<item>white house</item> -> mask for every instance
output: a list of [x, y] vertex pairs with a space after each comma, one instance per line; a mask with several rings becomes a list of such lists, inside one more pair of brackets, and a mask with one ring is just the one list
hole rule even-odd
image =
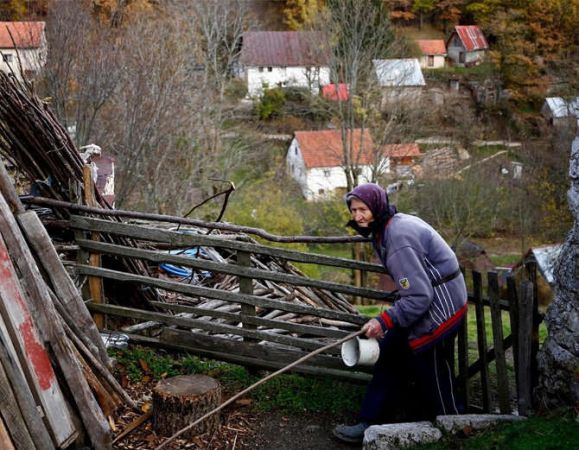
[[320, 86], [330, 83], [329, 53], [324, 45], [325, 41], [322, 33], [314, 32], [287, 32], [258, 31], [243, 33], [240, 61], [239, 75], [246, 79], [249, 97], [261, 94], [264, 87], [300, 87], [307, 88], [315, 95], [319, 94]]
[[23, 76], [30, 77], [39, 71], [46, 62], [47, 46], [45, 32], [45, 22], [38, 21], [34, 22], [30, 22], [0, 22], [0, 70], [6, 73], [13, 73], [17, 79], [22, 79]]
[[411, 103], [416, 101], [420, 98], [423, 88], [426, 84], [417, 58], [410, 58], [408, 59], [395, 59], [373, 60], [374, 69], [378, 83], [382, 90], [383, 97], [382, 102], [382, 106], [392, 102], [403, 101], [407, 103]]
[[485, 58], [489, 47], [485, 37], [480, 28], [475, 25], [470, 25], [466, 26], [455, 26], [455, 28], [447, 40], [447, 51], [448, 57], [456, 66], [470, 66], [480, 64]]
[[562, 125], [568, 123], [569, 120], [576, 120], [579, 127], [579, 96], [568, 100], [560, 97], [547, 97], [541, 109], [542, 116], [549, 120], [552, 125]]
[[419, 61], [421, 69], [432, 69], [443, 68], [445, 65], [445, 60], [447, 53], [444, 40], [440, 39], [441, 40], [416, 40], [417, 44], [422, 54]]
[[[288, 173], [298, 182], [306, 199], [311, 200], [321, 199], [335, 191], [344, 192], [347, 188], [346, 176], [343, 168], [344, 156], [342, 142], [342, 130], [321, 130], [319, 131], [296, 131], [287, 153], [286, 161]], [[373, 140], [368, 130], [354, 129], [346, 135], [348, 140], [350, 136], [353, 148], [352, 154], [360, 171], [359, 182], [368, 182], [374, 179], [373, 172], [385, 173], [389, 171], [389, 159], [375, 156]]]

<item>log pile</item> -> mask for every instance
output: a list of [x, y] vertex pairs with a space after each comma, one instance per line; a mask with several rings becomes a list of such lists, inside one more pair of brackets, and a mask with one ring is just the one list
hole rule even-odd
[[[77, 203], [82, 203], [110, 210], [110, 206], [94, 187], [94, 183], [87, 179], [87, 169], [69, 135], [45, 103], [29, 92], [27, 87], [5, 73], [0, 72], [0, 161], [3, 157], [32, 183], [38, 193], [56, 200]], [[138, 261], [128, 260], [126, 264], [129, 272], [147, 275], [146, 267]], [[144, 306], [148, 306], [148, 300], [158, 300], [154, 292], [143, 295], [138, 299]], [[65, 218], [69, 215], [66, 209], [52, 208], [57, 217]], [[128, 243], [123, 240], [112, 238], [113, 242]]]
[[124, 403], [136, 408], [135, 404], [122, 389], [110, 372], [110, 364], [102, 339], [80, 295], [61, 262], [44, 227], [34, 212], [25, 210], [19, 200], [4, 167], [0, 164], [0, 416], [0, 447], [22, 450], [67, 448], [75, 443], [89, 441], [93, 449], [110, 449], [112, 445], [110, 428], [107, 418], [119, 406]]

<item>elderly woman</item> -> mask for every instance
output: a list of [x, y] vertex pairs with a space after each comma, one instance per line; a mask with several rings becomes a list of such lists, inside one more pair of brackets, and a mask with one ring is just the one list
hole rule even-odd
[[458, 414], [462, 410], [454, 391], [454, 342], [457, 331], [464, 319], [467, 308], [467, 293], [464, 280], [455, 254], [439, 234], [429, 225], [417, 217], [400, 213], [390, 204], [385, 190], [376, 184], [364, 184], [347, 193], [346, 200], [352, 219], [348, 224], [363, 236], [371, 237], [373, 247], [396, 287], [398, 298], [391, 307], [363, 326], [366, 337], [380, 339], [380, 357], [375, 366], [373, 377], [367, 388], [359, 415], [359, 423], [351, 426], [338, 425], [333, 434], [340, 439], [349, 442], [362, 442], [365, 429], [372, 424], [397, 421], [401, 410], [407, 413], [412, 412], [411, 399], [420, 401], [420, 413], [413, 419], [430, 419], [437, 415]]

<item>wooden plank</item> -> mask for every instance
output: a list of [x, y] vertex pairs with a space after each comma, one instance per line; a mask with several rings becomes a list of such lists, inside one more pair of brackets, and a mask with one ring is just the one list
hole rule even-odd
[[[18, 292], [19, 283], [7, 286], [13, 304], [19, 304], [21, 309], [34, 308], [35, 323], [24, 314], [26, 333], [36, 329], [30, 325], [38, 324], [44, 338], [50, 343], [52, 351], [70, 390], [92, 445], [97, 450], [109, 449], [112, 441], [109, 426], [90, 390], [83, 375], [70, 343], [60, 325], [60, 320], [50, 297], [48, 288], [39, 272], [34, 259], [14, 218], [10, 213], [4, 199], [0, 195], [0, 211], [4, 220], [0, 222], [0, 233], [5, 237], [12, 256], [25, 283], [28, 295], [27, 302], [22, 292]], [[48, 398], [42, 403], [57, 445], [67, 447], [78, 435], [72, 416], [72, 410], [68, 405], [61, 391], [48, 356], [42, 356], [36, 341], [28, 339], [26, 360], [31, 360], [42, 391], [41, 399]], [[4, 253], [0, 248], [0, 256]]]
[[[95, 188], [92, 176], [92, 168], [88, 165], [84, 165], [82, 169], [83, 171], [83, 183], [84, 201], [87, 206], [92, 207], [97, 206], [94, 189]], [[88, 277], [88, 285], [90, 297], [94, 303], [104, 303], [104, 291], [102, 278], [98, 277]], [[97, 252], [91, 252], [89, 255], [89, 265], [96, 267], [101, 267], [101, 255]], [[94, 317], [95, 326], [99, 329], [103, 329], [105, 326], [104, 316], [96, 314]], [[91, 234], [91, 239], [98, 241], [99, 235], [96, 231]]]
[[334, 319], [350, 323], [361, 325], [367, 321], [367, 318], [344, 312], [320, 308], [314, 308], [282, 301], [263, 298], [198, 286], [191, 285], [149, 277], [121, 272], [108, 269], [89, 267], [91, 266], [71, 264], [80, 274], [100, 276], [106, 278], [122, 281], [140, 283], [161, 288], [167, 290], [206, 298], [219, 299], [234, 303], [244, 303], [261, 307], [316, 316], [330, 319]]
[[275, 334], [256, 330], [249, 330], [239, 327], [200, 320], [182, 317], [173, 316], [161, 313], [145, 311], [132, 308], [103, 304], [97, 304], [89, 303], [87, 305], [91, 311], [101, 312], [119, 317], [123, 317], [141, 320], [153, 320], [168, 325], [173, 325], [191, 329], [200, 329], [216, 333], [221, 333], [230, 334], [278, 343], [297, 347], [312, 350], [323, 347], [325, 343]]
[[11, 356], [7, 345], [8, 337], [0, 333], [0, 416], [7, 425], [18, 450], [35, 449], [54, 449], [50, 435], [43, 421], [23, 374], [15, 361]]
[[[27, 378], [32, 385], [50, 425], [50, 430], [57, 446], [61, 445], [76, 437], [76, 430], [64, 397], [61, 391], [45, 347], [37, 329], [35, 317], [31, 313], [8, 253], [4, 240], [0, 237], [0, 311], [10, 334], [10, 338], [19, 352], [18, 356]], [[1, 234], [5, 236], [4, 229]]]
[[[240, 341], [218, 336], [214, 336], [167, 327], [163, 327], [159, 339], [164, 340], [166, 336], [171, 336], [173, 341], [183, 339], [183, 342], [200, 349], [219, 352], [288, 364], [306, 355], [308, 352], [298, 349], [278, 346], [274, 345], [265, 345], [254, 342]], [[322, 354], [314, 357], [308, 361], [309, 365], [338, 369], [347, 369], [339, 356]], [[370, 372], [372, 368], [367, 368], [366, 372]]]
[[[468, 377], [470, 378], [474, 376], [481, 371], [483, 366], [482, 362], [480, 358], [479, 358], [469, 366], [468, 371]], [[485, 361], [487, 365], [495, 360], [496, 355], [495, 354], [495, 349], [493, 348], [488, 349], [486, 354]], [[513, 338], [512, 335], [507, 335], [509, 336], [505, 337], [502, 344], [504, 349], [507, 349], [512, 347]]]
[[[251, 277], [238, 275], [239, 287], [239, 293], [247, 295], [253, 295], [253, 280]], [[243, 251], [238, 251], [236, 255], [237, 257], [237, 264], [242, 267], [251, 269], [251, 254]], [[240, 303], [242, 316], [256, 316], [256, 306]], [[249, 329], [256, 329], [255, 324], [250, 321], [242, 321], [242, 327]]]
[[462, 325], [459, 329], [457, 342], [458, 350], [458, 383], [459, 391], [463, 400], [465, 411], [468, 411], [470, 402], [468, 384], [468, 371], [469, 359], [468, 350], [469, 352], [468, 343], [468, 320], [464, 320]]
[[533, 350], [532, 351], [533, 306], [533, 301], [534, 295], [532, 282], [527, 281], [523, 281], [521, 285], [521, 289], [519, 301], [519, 315], [518, 340], [519, 346], [517, 363], [518, 367], [517, 390], [519, 415], [528, 416], [531, 411], [532, 405], [532, 393], [533, 385], [531, 372], [532, 368]]
[[[9, 434], [6, 428], [4, 421], [0, 415], [0, 449], [5, 450], [18, 450], [14, 446]], [[34, 450], [34, 447], [28, 447], [32, 450]], [[30, 445], [33, 445], [31, 441]]]
[[518, 359], [518, 331], [519, 321], [518, 300], [516, 282], [513, 276], [509, 275], [506, 279], [507, 287], [507, 295], [510, 308], [509, 309], [509, 317], [511, 329], [511, 333], [513, 344], [512, 351], [514, 363], [515, 376], [515, 380], [518, 380], [518, 372], [519, 368], [517, 363]]
[[265, 319], [260, 317], [248, 316], [212, 309], [202, 308], [184, 305], [171, 304], [162, 302], [152, 302], [152, 305], [161, 310], [169, 310], [175, 312], [187, 313], [194, 314], [198, 316], [206, 316], [242, 322], [274, 329], [283, 329], [291, 332], [304, 334], [314, 336], [319, 336], [335, 338], [340, 338], [346, 336], [349, 332], [330, 328], [298, 324], [279, 320]]
[[480, 371], [480, 376], [482, 396], [483, 410], [488, 413], [490, 412], [490, 398], [487, 353], [487, 345], [485, 324], [484, 311], [484, 307], [482, 301], [482, 278], [479, 272], [473, 271], [473, 296], [475, 305], [475, 309], [477, 332], [477, 343], [479, 358], [481, 362]]
[[496, 272], [488, 272], [488, 289], [489, 299], [491, 303], [490, 307], [491, 315], [491, 322], [493, 333], [493, 342], [495, 351], [496, 359], [497, 390], [499, 403], [499, 407], [501, 414], [509, 414], [511, 411], [509, 393], [509, 383], [508, 376], [505, 353], [503, 346], [503, 330], [501, 310], [498, 304], [499, 292], [498, 276]]
[[262, 279], [279, 282], [322, 289], [386, 301], [389, 297], [389, 293], [380, 290], [356, 287], [342, 284], [312, 279], [300, 276], [245, 267], [233, 264], [227, 264], [175, 255], [171, 255], [164, 252], [134, 248], [99, 242], [84, 240], [76, 241], [82, 248], [119, 256], [139, 258], [158, 263], [163, 262], [216, 272], [229, 274], [248, 279]]
[[17, 219], [23, 230], [30, 245], [38, 257], [37, 259], [43, 267], [49, 279], [58, 298], [67, 314], [72, 316], [75, 321], [68, 321], [83, 332], [78, 337], [87, 337], [83, 341], [100, 360], [105, 366], [110, 366], [109, 358], [105, 347], [98, 330], [77, 288], [64, 267], [53, 246], [50, 238], [39, 218], [32, 210], [18, 215]]
[[[251, 367], [267, 369], [279, 369], [288, 365], [287, 363], [244, 356], [223, 352], [207, 350], [190, 346], [185, 342], [181, 341], [181, 335], [174, 338], [165, 335], [165, 338], [160, 340], [153, 338], [136, 335], [130, 335], [130, 339], [136, 343], [165, 349], [169, 348], [179, 351], [185, 351], [200, 356]], [[366, 383], [371, 379], [371, 375], [367, 373], [311, 366], [300, 365], [291, 370], [296, 372], [311, 375], [331, 376], [332, 378]], [[166, 329], [171, 333], [179, 330]]]
[[161, 230], [142, 226], [109, 221], [75, 215], [71, 217], [71, 227], [84, 230], [116, 234], [143, 240], [149, 240], [171, 244], [176, 247], [194, 246], [203, 246], [245, 251], [251, 253], [281, 258], [292, 261], [364, 270], [381, 273], [386, 273], [385, 268], [381, 265], [372, 263], [360, 262], [345, 258], [330, 257], [324, 255], [301, 252], [257, 244], [235, 241], [214, 236], [187, 234], [166, 230]]

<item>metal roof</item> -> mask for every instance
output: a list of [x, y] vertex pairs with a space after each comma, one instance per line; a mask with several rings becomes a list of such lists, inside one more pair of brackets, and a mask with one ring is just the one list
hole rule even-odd
[[383, 87], [400, 87], [423, 86], [426, 84], [417, 58], [411, 58], [409, 59], [397, 59], [373, 60], [374, 67], [379, 84]]
[[567, 100], [561, 97], [546, 97], [545, 102], [548, 107], [551, 114], [554, 118], [563, 118], [572, 115], [579, 118], [579, 96], [573, 99]]
[[279, 66], [283, 67], [302, 66], [327, 66], [330, 60], [329, 52], [324, 45], [326, 41], [323, 34], [318, 32], [294, 32], [257, 31], [253, 32], [247, 32], [243, 34], [240, 62], [247, 66]]
[[449, 42], [453, 35], [456, 33], [467, 51], [485, 50], [488, 49], [488, 44], [484, 35], [481, 30], [479, 26], [473, 25], [462, 26], [456, 25], [455, 29], [449, 38], [447, 42]]

